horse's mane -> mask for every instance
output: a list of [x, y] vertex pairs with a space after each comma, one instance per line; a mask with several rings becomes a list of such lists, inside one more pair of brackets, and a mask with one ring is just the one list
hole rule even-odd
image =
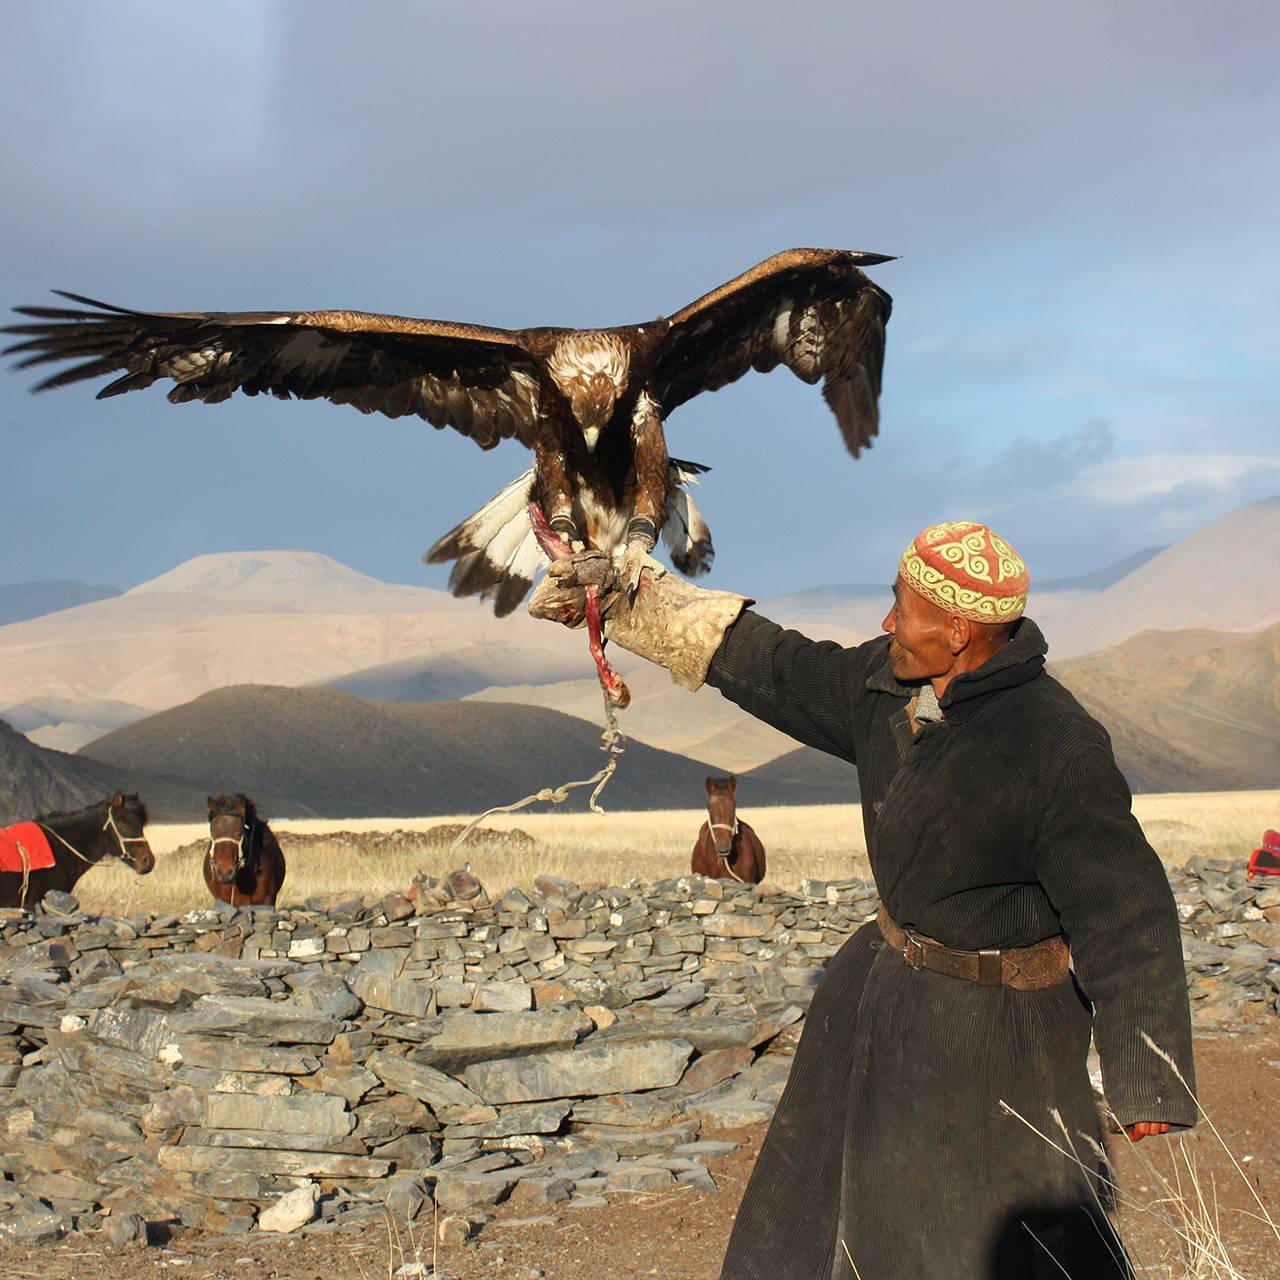
[[208, 797], [209, 816], [241, 816], [247, 824], [259, 820], [254, 801], [242, 793], [224, 793]]
[[[96, 811], [105, 812], [110, 807], [113, 795], [76, 810], [52, 810], [39, 814], [33, 821], [44, 822], [60, 819], [74, 820], [88, 817]], [[146, 805], [141, 800], [139, 794], [122, 795], [122, 809], [137, 818], [140, 824], [145, 826], [149, 820]]]

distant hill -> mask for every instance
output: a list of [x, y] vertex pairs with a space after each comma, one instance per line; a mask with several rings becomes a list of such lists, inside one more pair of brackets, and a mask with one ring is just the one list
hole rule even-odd
[[58, 809], [75, 809], [104, 798], [117, 791], [141, 793], [153, 819], [171, 820], [202, 815], [205, 792], [188, 783], [160, 774], [150, 774], [130, 767], [96, 761], [37, 745], [0, 719], [0, 826]]
[[70, 757], [37, 746], [0, 719], [0, 825], [6, 825], [56, 809], [75, 809], [102, 797], [92, 770]]
[[[1144, 632], [1102, 652], [1051, 664], [1051, 670], [1111, 732], [1119, 764], [1136, 791], [1229, 790], [1274, 787], [1280, 779], [1280, 626], [1259, 632], [1239, 633], [1202, 630]], [[679, 744], [684, 753], [768, 787], [808, 788], [811, 799], [792, 802], [827, 803], [856, 798], [856, 780], [843, 763], [810, 749], [796, 749], [794, 741], [739, 711], [709, 688], [692, 697], [671, 685], [664, 670], [627, 671], [640, 714], [634, 722], [623, 716], [624, 727], [635, 737], [656, 746]], [[587, 681], [506, 692], [523, 700], [554, 699], [573, 714], [588, 714], [598, 694]], [[488, 690], [478, 698], [498, 699], [504, 691]], [[754, 797], [752, 803], [774, 803]]]
[[61, 751], [73, 751], [109, 731], [145, 716], [147, 712], [136, 705], [106, 699], [77, 702], [52, 696], [37, 702], [23, 702], [0, 710], [0, 717], [36, 744]]
[[1167, 548], [1160, 546], [1141, 550], [1113, 564], [1078, 577], [1052, 579], [1033, 583], [1033, 588], [1037, 593], [1073, 591], [1103, 591], [1134, 572]]
[[[1063, 659], [1110, 647], [1145, 629], [1211, 628], [1221, 631], [1249, 631], [1280, 621], [1280, 581], [1273, 569], [1280, 560], [1280, 500], [1280, 496], [1249, 504], [1199, 529], [1170, 546], [1141, 550], [1110, 566], [1081, 576], [1038, 581], [1033, 566], [1028, 612], [1046, 632], [1052, 657]], [[862, 584], [822, 587], [762, 601], [757, 608], [768, 617], [817, 638], [853, 644], [877, 634], [890, 602], [889, 582], [893, 566], [887, 566], [884, 587]]]
[[[748, 715], [707, 686], [693, 694], [673, 684], [668, 671], [611, 648], [610, 653], [632, 692], [632, 702], [620, 720], [629, 739], [700, 760], [720, 769], [747, 770], [793, 748], [793, 740]], [[554, 709], [589, 721], [601, 718], [601, 695], [598, 679], [592, 677], [538, 685], [526, 684], [490, 688], [468, 697], [467, 701], [497, 703], [506, 702]]]
[[113, 586], [66, 580], [39, 580], [29, 582], [0, 585], [0, 627], [77, 606], [121, 595], [120, 589]]
[[1280, 621], [1280, 579], [1275, 572], [1280, 560], [1280, 500], [1279, 496], [1244, 506], [1186, 536], [1089, 600], [1087, 607], [1052, 619], [1047, 631], [1053, 656], [1069, 657], [1108, 648], [1146, 629], [1167, 631], [1202, 628], [1223, 632], [1256, 630]]
[[[331, 689], [241, 686], [218, 690], [115, 731], [84, 748], [76, 759], [112, 766], [132, 776], [164, 775], [190, 789], [198, 812], [206, 791], [239, 790], [252, 795], [269, 815], [299, 817], [415, 816], [479, 811], [565, 781], [589, 776], [603, 765], [599, 727], [554, 711], [522, 706], [467, 702], [369, 703]], [[606, 794], [609, 806], [619, 809], [649, 809], [701, 804], [706, 765], [632, 742]], [[786, 785], [753, 789], [753, 803], [789, 803]]]
[[784, 803], [799, 804], [856, 804], [860, 798], [858, 779], [855, 767], [843, 760], [809, 747], [800, 747], [740, 776], [738, 802], [743, 808], [777, 802], [760, 800], [756, 797], [783, 791], [791, 797]]
[[545, 669], [551, 678], [588, 667], [584, 639], [521, 614], [500, 621], [474, 601], [458, 601], [441, 591], [382, 583], [314, 552], [272, 551], [200, 556], [119, 596], [0, 628], [0, 709], [17, 705], [60, 708], [60, 742], [78, 734], [80, 742], [113, 725], [96, 711], [104, 702], [133, 704], [143, 714], [183, 703], [212, 689], [251, 682], [307, 686], [364, 672], [354, 686], [364, 692], [390, 693], [393, 679], [408, 681], [408, 696], [423, 696], [437, 671], [436, 694], [446, 696], [461, 684], [472, 688], [511, 676], [515, 652], [526, 655], [520, 678], [526, 681]]
[[366, 699], [384, 701], [434, 701], [458, 699], [492, 686], [506, 686], [528, 682], [532, 674], [539, 685], [580, 676], [584, 668], [584, 653], [562, 649], [526, 648], [494, 643], [473, 646], [425, 658], [413, 658], [366, 668], [322, 683], [326, 686]]
[[1280, 623], [1260, 632], [1243, 634], [1208, 631], [1145, 631], [1105, 651], [1055, 664], [1050, 669], [1109, 730], [1120, 765], [1134, 790], [1146, 791], [1274, 788], [1280, 778]]

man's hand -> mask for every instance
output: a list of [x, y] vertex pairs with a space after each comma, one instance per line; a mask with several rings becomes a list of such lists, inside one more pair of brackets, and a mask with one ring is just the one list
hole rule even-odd
[[563, 623], [572, 627], [580, 627], [585, 619], [585, 589], [589, 584], [600, 587], [601, 614], [605, 617], [619, 596], [620, 584], [616, 568], [608, 556], [597, 550], [585, 550], [552, 562], [543, 581], [536, 590], [529, 604], [529, 612], [534, 617]]
[[1171, 1125], [1166, 1122], [1138, 1122], [1126, 1127], [1125, 1131], [1131, 1143], [1136, 1143], [1146, 1137], [1164, 1135], [1170, 1132]]

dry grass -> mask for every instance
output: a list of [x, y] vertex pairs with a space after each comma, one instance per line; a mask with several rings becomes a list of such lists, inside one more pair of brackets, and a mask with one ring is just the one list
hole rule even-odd
[[[668, 810], [638, 813], [532, 812], [494, 816], [485, 823], [496, 830], [522, 829], [537, 841], [534, 850], [517, 853], [473, 841], [463, 853], [491, 892], [530, 883], [537, 874], [553, 874], [584, 883], [623, 883], [634, 877], [651, 880], [685, 873], [704, 810]], [[1138, 796], [1134, 808], [1148, 835], [1168, 865], [1177, 866], [1197, 852], [1243, 860], [1255, 846], [1264, 828], [1280, 822], [1280, 791]], [[792, 889], [805, 877], [827, 880], [869, 875], [859, 805], [743, 809], [741, 816], [753, 826], [766, 846], [770, 881]], [[147, 829], [158, 863], [152, 875], [142, 879], [114, 864], [91, 872], [76, 890], [86, 911], [121, 914], [148, 910], [178, 912], [209, 903], [200, 875], [198, 856], [172, 854], [179, 846], [208, 838], [203, 825], [156, 824]], [[321, 893], [379, 894], [407, 887], [418, 870], [441, 876], [461, 860], [424, 841], [423, 848], [373, 855], [338, 846], [313, 846], [292, 856], [281, 906]], [[424, 831], [447, 823], [468, 822], [473, 815], [416, 819], [281, 820], [271, 822], [276, 833]]]
[[[1105, 1191], [1095, 1191], [1096, 1208], [1111, 1222], [1117, 1258], [1127, 1254], [1140, 1280], [1253, 1280], [1233, 1259], [1235, 1231], [1224, 1225], [1226, 1216], [1213, 1178], [1201, 1174], [1197, 1154], [1179, 1134], [1167, 1144], [1156, 1143], [1152, 1151], [1149, 1139], [1133, 1147], [1144, 1176], [1139, 1192], [1155, 1192], [1144, 1198], [1104, 1174], [1102, 1181]], [[1143, 1032], [1142, 1037], [1151, 1050], [1167, 1063], [1181, 1086], [1195, 1100], [1200, 1123], [1206, 1126], [1244, 1191], [1245, 1208], [1234, 1209], [1236, 1225], [1246, 1216], [1280, 1247], [1280, 1228], [1263, 1198], [1213, 1121], [1195, 1097], [1174, 1059]], [[1081, 1134], [1087, 1149], [1083, 1159], [1057, 1111], [1052, 1113], [1057, 1131], [1044, 1132], [1002, 1101], [1001, 1107], [1083, 1171], [1093, 1188], [1095, 1160], [1110, 1167], [1102, 1147]], [[1146, 1256], [1153, 1240], [1162, 1242], [1164, 1257], [1158, 1261]], [[1115, 1115], [1105, 1106], [1102, 1112], [1115, 1133], [1121, 1128]], [[1128, 1228], [1121, 1234], [1115, 1220], [1122, 1216]]]

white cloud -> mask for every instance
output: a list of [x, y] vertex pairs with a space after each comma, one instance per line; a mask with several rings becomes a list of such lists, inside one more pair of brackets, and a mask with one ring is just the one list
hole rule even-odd
[[1170, 493], [1184, 485], [1192, 485], [1217, 489], [1228, 489], [1255, 470], [1273, 470], [1276, 466], [1276, 458], [1245, 454], [1152, 454], [1141, 457], [1111, 459], [1081, 468], [1076, 478], [1080, 489], [1085, 496], [1104, 503], [1127, 504]]

